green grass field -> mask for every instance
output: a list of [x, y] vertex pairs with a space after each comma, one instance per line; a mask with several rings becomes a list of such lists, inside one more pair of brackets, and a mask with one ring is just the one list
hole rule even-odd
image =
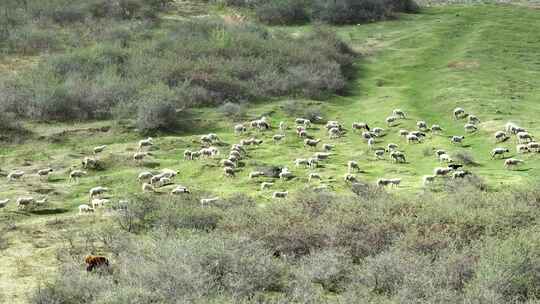
[[[307, 132], [337, 146], [331, 159], [315, 170], [323, 176], [321, 183], [331, 185], [337, 192], [348, 192], [349, 186], [342, 181], [348, 160], [358, 160], [363, 172], [357, 175], [360, 180], [372, 182], [381, 177], [402, 177], [402, 184], [397, 191], [409, 196], [422, 191], [421, 178], [440, 165], [433, 155], [434, 149], [443, 148], [454, 154], [463, 150], [472, 154], [479, 166], [466, 168], [484, 179], [493, 191], [512, 185], [536, 181], [539, 176], [540, 163], [538, 154], [519, 155], [526, 163], [520, 170], [510, 171], [503, 168], [503, 160], [490, 160], [489, 151], [496, 146], [508, 147], [515, 155], [515, 139], [496, 145], [492, 133], [501, 129], [508, 120], [527, 128], [534, 135], [540, 134], [537, 117], [540, 112], [540, 11], [521, 6], [501, 5], [476, 6], [452, 6], [426, 9], [420, 14], [403, 16], [398, 20], [365, 25], [336, 28], [344, 40], [365, 56], [358, 62], [358, 75], [346, 97], [339, 96], [323, 102], [304, 100], [298, 101], [308, 107], [319, 107], [325, 119], [341, 121], [349, 129], [352, 122], [361, 121], [387, 129], [388, 135], [379, 140], [378, 147], [394, 142], [407, 154], [408, 164], [397, 165], [387, 160], [376, 160], [358, 134], [351, 132], [341, 139], [329, 140], [323, 126], [316, 125]], [[17, 168], [33, 174], [38, 169], [49, 166], [55, 169], [48, 183], [41, 182], [34, 174], [28, 175], [23, 182], [0, 183], [0, 199], [30, 195], [38, 197], [47, 192], [51, 207], [42, 212], [30, 213], [17, 211], [13, 202], [0, 212], [3, 238], [7, 240], [7, 249], [0, 248], [3, 257], [0, 269], [0, 302], [24, 303], [26, 293], [54, 268], [55, 238], [60, 232], [80, 230], [96, 219], [81, 219], [76, 216], [77, 206], [88, 201], [88, 189], [98, 185], [110, 187], [115, 199], [140, 192], [140, 186], [136, 181], [137, 174], [152, 167], [178, 169], [180, 173], [176, 180], [201, 196], [228, 196], [241, 192], [257, 198], [263, 202], [270, 202], [271, 192], [283, 190], [299, 191], [307, 185], [308, 169], [294, 167], [293, 159], [310, 157], [315, 151], [304, 147], [294, 133], [294, 116], [288, 116], [281, 108], [288, 100], [253, 105], [248, 108], [245, 121], [266, 115], [272, 120], [274, 131], [262, 133], [253, 131], [241, 136], [234, 136], [232, 126], [237, 123], [212, 109], [201, 109], [193, 112], [195, 128], [187, 133], [156, 137], [155, 155], [147, 165], [137, 165], [131, 158], [141, 137], [130, 126], [111, 121], [77, 124], [26, 124], [35, 134], [22, 144], [0, 146], [0, 167], [3, 173]], [[199, 149], [198, 137], [209, 132], [217, 133], [227, 145], [221, 146], [222, 154], [227, 154], [229, 145], [252, 136], [266, 140], [260, 147], [250, 149], [245, 165], [235, 178], [225, 178], [218, 160], [183, 161], [184, 149]], [[80, 166], [81, 158], [91, 155], [92, 147], [103, 144], [110, 145], [100, 157], [106, 164], [106, 170], [91, 173], [77, 183], [70, 183], [66, 177], [71, 166]], [[259, 191], [259, 183], [270, 179], [250, 180], [247, 175], [261, 165], [288, 166], [297, 177], [287, 182], [276, 180], [273, 189], [266, 192]], [[454, 121], [451, 111], [459, 105], [482, 120], [478, 133], [466, 136], [464, 147], [451, 146], [447, 136], [464, 134], [464, 121]], [[440, 135], [429, 135], [423, 144], [409, 145], [396, 134], [399, 129], [414, 129], [417, 120], [424, 120], [430, 124], [439, 124], [446, 130]], [[387, 128], [384, 121], [394, 108], [400, 108], [407, 112], [409, 118], [396, 127]], [[271, 138], [281, 120], [289, 124], [285, 140], [279, 144], [273, 144]], [[282, 28], [295, 36], [310, 30], [309, 26]], [[91, 129], [110, 125], [110, 131], [101, 132]]]

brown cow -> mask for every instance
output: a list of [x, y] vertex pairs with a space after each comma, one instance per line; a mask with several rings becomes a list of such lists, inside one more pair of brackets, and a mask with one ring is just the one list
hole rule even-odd
[[98, 256], [90, 255], [85, 257], [86, 269], [86, 271], [90, 272], [96, 268], [100, 268], [104, 266], [109, 267], [109, 261], [106, 257], [102, 256]]

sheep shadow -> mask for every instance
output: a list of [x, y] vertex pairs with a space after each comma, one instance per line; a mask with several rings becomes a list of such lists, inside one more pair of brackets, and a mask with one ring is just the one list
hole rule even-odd
[[512, 171], [523, 172], [527, 172], [533, 169], [531, 168], [522, 168], [518, 169], [510, 170]]
[[49, 215], [60, 214], [64, 213], [69, 212], [69, 210], [64, 208], [54, 208], [50, 209], [48, 209], [32, 210], [27, 212], [34, 215]]

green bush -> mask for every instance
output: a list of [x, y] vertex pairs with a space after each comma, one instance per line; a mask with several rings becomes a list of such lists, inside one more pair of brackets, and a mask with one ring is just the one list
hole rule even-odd
[[260, 5], [256, 6], [255, 13], [258, 19], [259, 20], [264, 23], [274, 25], [286, 25], [301, 24], [309, 21], [309, 16], [306, 7], [305, 0], [279, 0], [273, 1], [264, 2]]

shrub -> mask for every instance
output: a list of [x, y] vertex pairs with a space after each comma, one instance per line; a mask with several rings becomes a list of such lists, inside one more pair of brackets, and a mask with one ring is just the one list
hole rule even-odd
[[332, 249], [314, 252], [303, 259], [301, 268], [313, 283], [321, 284], [324, 289], [331, 292], [338, 292], [343, 291], [350, 281], [354, 268], [352, 261], [352, 259], [343, 252]]
[[245, 114], [245, 110], [242, 105], [234, 103], [227, 102], [218, 108], [218, 111], [229, 117], [235, 118], [237, 119], [243, 117]]
[[275, 25], [284, 25], [301, 24], [307, 22], [309, 19], [308, 13], [306, 9], [306, 0], [278, 0], [276, 1], [272, 1], [264, 2], [260, 5], [256, 6], [255, 13], [258, 19], [263, 23]]
[[137, 118], [137, 124], [139, 131], [145, 133], [154, 132], [158, 130], [173, 130], [177, 125], [178, 116], [177, 111], [179, 102], [173, 91], [164, 86], [155, 86], [143, 91], [138, 98], [139, 102]]

